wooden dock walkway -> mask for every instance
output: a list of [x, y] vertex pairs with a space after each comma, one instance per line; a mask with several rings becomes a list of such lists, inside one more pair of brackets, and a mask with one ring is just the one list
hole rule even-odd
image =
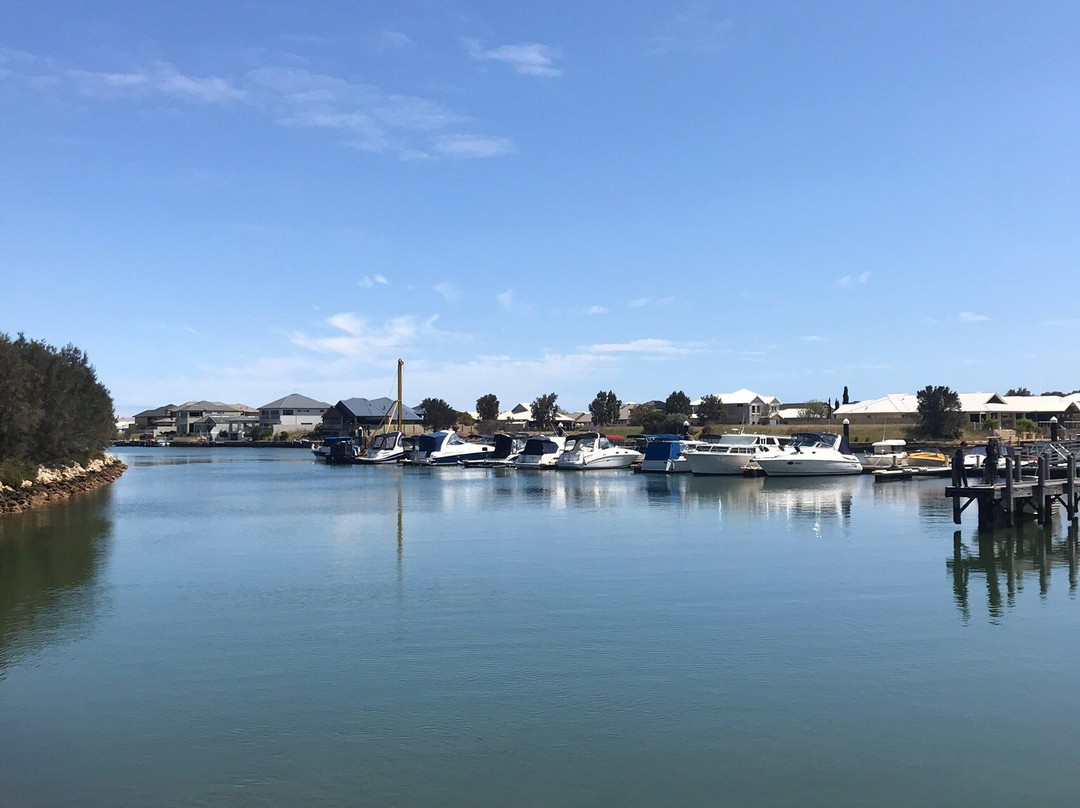
[[980, 526], [991, 526], [1003, 520], [1009, 527], [1028, 514], [1034, 514], [1039, 524], [1048, 525], [1052, 519], [1054, 504], [1064, 507], [1069, 522], [1076, 522], [1078, 517], [1078, 496], [1076, 482], [1076, 457], [1070, 457], [1065, 480], [1051, 480], [1047, 460], [1040, 458], [1037, 477], [1022, 478], [1011, 457], [1006, 457], [1002, 482], [964, 487], [948, 486], [944, 495], [953, 499], [953, 522], [960, 525], [962, 512], [973, 502], [978, 502], [978, 522]]

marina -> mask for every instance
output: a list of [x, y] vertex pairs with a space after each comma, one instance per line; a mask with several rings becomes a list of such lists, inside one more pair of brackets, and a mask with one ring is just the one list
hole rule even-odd
[[[870, 475], [814, 478], [523, 472], [503, 467], [327, 466], [291, 449], [132, 449], [117, 450], [130, 469], [109, 488], [1, 523], [0, 772], [5, 804], [134, 806], [207, 804], [479, 806], [518, 804], [908, 806], [913, 796], [935, 805], [1069, 804], [1080, 764], [1068, 705], [1080, 684], [1080, 650], [1060, 640], [1076, 625], [1076, 529], [1059, 521], [988, 530], [971, 522], [956, 527], [940, 479], [877, 486]], [[971, 676], [994, 681], [993, 698]]]

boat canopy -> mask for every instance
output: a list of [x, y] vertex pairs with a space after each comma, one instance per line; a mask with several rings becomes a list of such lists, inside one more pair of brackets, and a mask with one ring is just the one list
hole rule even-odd
[[645, 446], [644, 461], [656, 461], [675, 460], [679, 458], [682, 446], [681, 440], [652, 440]]
[[499, 433], [494, 436], [494, 442], [495, 452], [491, 455], [492, 459], [506, 459], [512, 454], [521, 450], [523, 441], [521, 437], [503, 433]]
[[523, 454], [531, 456], [551, 454], [559, 453], [560, 449], [559, 445], [548, 437], [531, 437], [526, 442]]
[[803, 448], [819, 447], [834, 448], [843, 454], [851, 454], [849, 442], [847, 437], [833, 433], [811, 433], [797, 433], [792, 435], [788, 445], [798, 451]]

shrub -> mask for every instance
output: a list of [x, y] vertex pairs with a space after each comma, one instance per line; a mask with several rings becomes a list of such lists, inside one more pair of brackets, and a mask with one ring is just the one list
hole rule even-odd
[[0, 462], [0, 484], [14, 488], [18, 487], [25, 480], [33, 480], [37, 478], [38, 466], [28, 461], [16, 458], [7, 458]]

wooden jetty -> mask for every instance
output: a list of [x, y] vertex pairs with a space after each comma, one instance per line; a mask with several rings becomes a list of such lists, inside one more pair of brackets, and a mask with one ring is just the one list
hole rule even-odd
[[1039, 524], [1051, 524], [1055, 502], [1063, 507], [1070, 522], [1076, 522], [1078, 517], [1078, 496], [1076, 484], [1076, 456], [1070, 456], [1064, 480], [1051, 480], [1049, 472], [1049, 465], [1045, 456], [1039, 460], [1037, 477], [1021, 477], [1019, 465], [1014, 463], [1012, 457], [1006, 457], [1002, 482], [964, 487], [948, 486], [944, 495], [953, 499], [953, 522], [960, 525], [962, 512], [973, 502], [978, 502], [978, 522], [980, 526], [991, 526], [1002, 519], [1010, 526], [1029, 513], [1035, 515]]

